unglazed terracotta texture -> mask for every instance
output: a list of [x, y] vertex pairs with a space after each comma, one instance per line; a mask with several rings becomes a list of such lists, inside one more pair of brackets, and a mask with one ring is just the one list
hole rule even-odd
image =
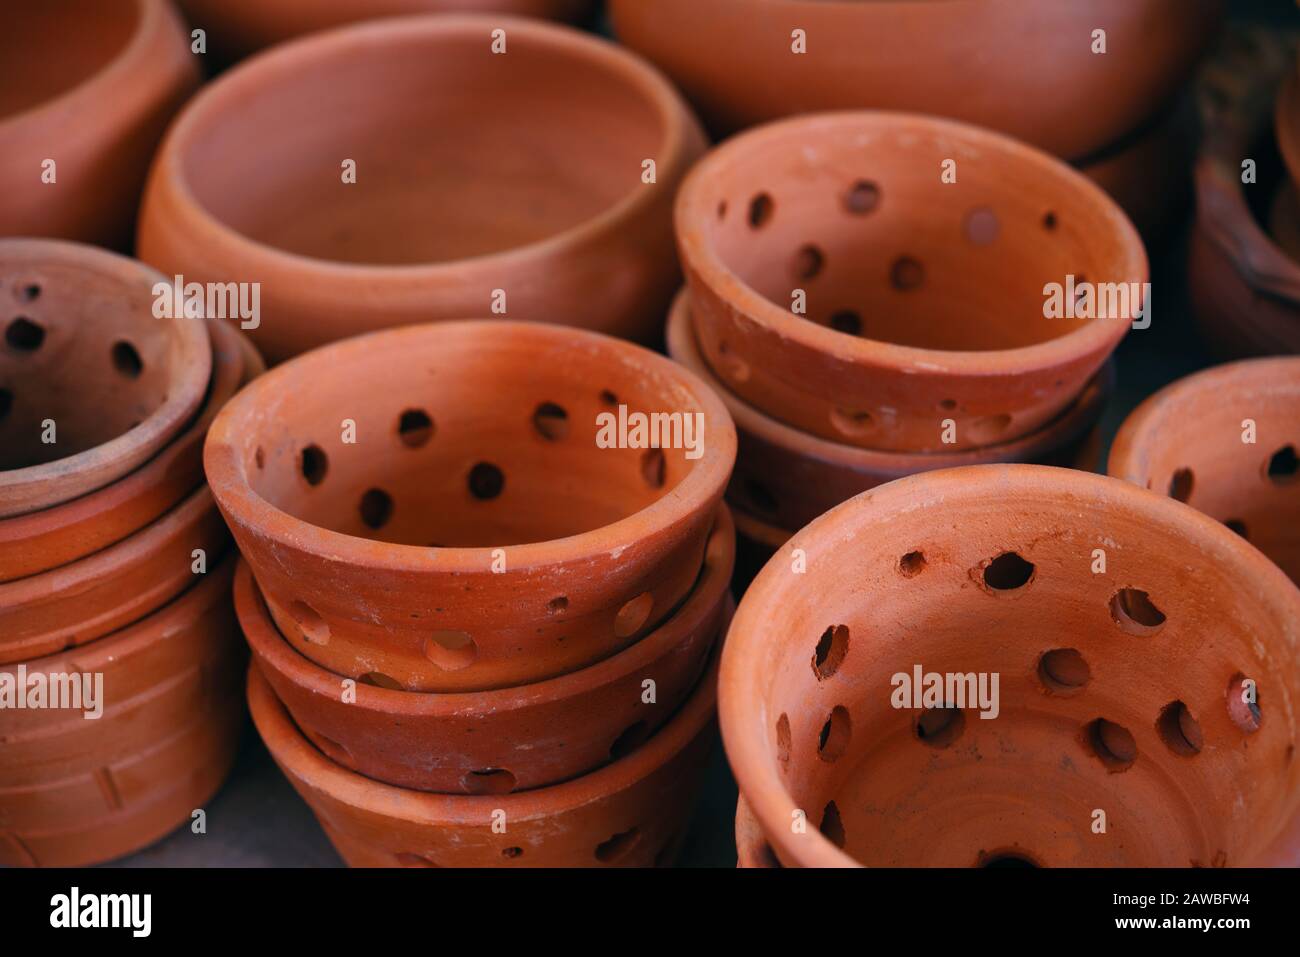
[[[662, 356], [606, 336], [552, 325], [481, 320], [427, 324], [360, 337], [306, 354], [260, 377], [229, 402], [209, 431], [204, 461], [209, 483], [280, 629], [299, 652], [335, 674], [411, 691], [469, 691], [524, 684], [564, 674], [611, 656], [652, 631], [691, 592], [735, 455], [735, 431], [721, 401], [699, 379]], [[602, 438], [619, 439], [600, 417], [675, 415], [680, 428], [664, 448], [639, 448], [630, 429], [621, 447], [601, 447]]]
[[[456, 867], [523, 866], [540, 867], [665, 866], [671, 864], [679, 848], [715, 738], [717, 656], [681, 710], [650, 739], [624, 757], [592, 773], [553, 786], [507, 795], [442, 795], [401, 789], [369, 780], [328, 760], [304, 738], [255, 665], [249, 671], [248, 696], [254, 724], [278, 765], [311, 808], [335, 847], [349, 865], [363, 867]], [[503, 813], [507, 825], [503, 834], [493, 823]]]
[[[1107, 147], [1150, 119], [1170, 101], [1221, 22], [1224, 4], [1218, 0], [1188, 4], [1182, 0], [1050, 0], [1027, 7], [1018, 0], [875, 0], [871, 2], [786, 0], [611, 0], [610, 15], [618, 38], [662, 67], [694, 102], [710, 127], [724, 132], [797, 113], [866, 108], [905, 110], [951, 117], [1005, 132], [1069, 159], [1080, 159]], [[1093, 52], [1093, 30], [1106, 30], [1106, 54]], [[1024, 39], [1011, 54], [1001, 47], [1010, 29]], [[795, 53], [800, 31], [806, 52]]]
[[102, 675], [102, 716], [86, 721], [82, 710], [0, 709], [0, 733], [6, 759], [0, 764], [0, 864], [27, 866], [81, 866], [118, 857], [145, 846], [182, 823], [213, 794], [233, 762], [243, 710], [240, 693], [246, 656], [238, 641], [229, 591], [234, 562], [232, 557], [178, 599], [144, 619], [90, 645], [50, 657], [0, 668], [8, 681], [39, 674], [51, 685], [62, 675]]
[[792, 532], [838, 504], [872, 487], [915, 472], [994, 462], [1030, 462], [1073, 466], [1089, 470], [1098, 468], [1095, 428], [1115, 388], [1113, 361], [1102, 368], [1069, 408], [1048, 424], [1028, 436], [1002, 444], [954, 452], [915, 453], [883, 452], [846, 445], [803, 433], [760, 412], [732, 394], [709, 370], [695, 341], [689, 297], [684, 291], [675, 301], [666, 332], [669, 355], [705, 381], [720, 395], [737, 427], [738, 453], [727, 494], [734, 507], [747, 514], [738, 520], [742, 533], [763, 545], [779, 546]]
[[[269, 360], [277, 361], [335, 339], [389, 326], [488, 314], [559, 323], [650, 341], [680, 280], [671, 233], [672, 197], [687, 167], [705, 147], [698, 124], [673, 87], [655, 70], [624, 50], [567, 28], [527, 19], [444, 15], [379, 21], [302, 38], [228, 72], [197, 96], [171, 130], [154, 166], [142, 211], [139, 255], [164, 271], [196, 281], [260, 281], [262, 324], [250, 334]], [[505, 30], [506, 54], [492, 54], [493, 30]], [[355, 182], [345, 182], [347, 161], [355, 163]]]
[[1300, 579], [1300, 357], [1250, 359], [1189, 375], [1150, 397], [1129, 416], [1115, 438], [1107, 465], [1110, 474], [1183, 501], [1220, 521], [1274, 560], [1297, 583]]
[[[1061, 162], [997, 134], [919, 115], [864, 113], [822, 115], [785, 121], [733, 137], [694, 167], [678, 196], [675, 223], [699, 341], [708, 362], [731, 391], [774, 418], [831, 441], [888, 451], [950, 451], [1011, 441], [1041, 428], [1071, 404], [1127, 331], [1144, 298], [1148, 264], [1139, 235], [1116, 204], [1096, 186]], [[1101, 304], [1115, 318], [1085, 319], [1063, 301], [1078, 284], [1122, 284], [1123, 298], [1104, 293], [1079, 300], [1079, 311]], [[1061, 286], [1061, 317], [1046, 318], [1048, 284]], [[941, 181], [945, 160], [953, 160], [956, 182]]]
[[155, 318], [153, 288], [163, 277], [138, 262], [88, 246], [52, 240], [0, 240], [0, 324], [4, 329], [0, 353], [0, 519], [64, 503], [116, 481], [155, 455], [182, 430], [201, 404], [211, 375], [212, 351], [204, 324], [188, 319]]
[[619, 654], [577, 672], [540, 683], [494, 691], [445, 695], [407, 692], [347, 683], [298, 654], [276, 630], [245, 563], [236, 576], [235, 599], [242, 627], [261, 672], [311, 742], [336, 763], [371, 778], [401, 787], [448, 793], [495, 794], [526, 790], [570, 779], [632, 752], [673, 715], [700, 678], [710, 651], [732, 614], [729, 586], [735, 555], [735, 531], [725, 506], [719, 510], [699, 579], [691, 594], [663, 625]]
[[[1035, 864], [1047, 866], [1295, 865], [1300, 858], [1300, 765], [1294, 759], [1300, 689], [1300, 593], [1277, 567], [1221, 524], [1187, 506], [1114, 478], [1031, 465], [973, 466], [909, 477], [863, 494], [818, 519], [791, 539], [806, 565], [797, 575], [787, 549], [774, 556], [744, 596], [724, 644], [719, 703], [724, 743], [743, 796], [777, 859], [786, 866]], [[917, 671], [989, 681], [998, 674], [997, 712], [946, 692], [927, 710], [899, 691]], [[1106, 810], [1106, 834], [1093, 833], [1096, 808]], [[807, 829], [792, 828], [798, 810], [806, 815]]]
[[134, 220], [150, 159], [170, 118], [199, 82], [199, 70], [181, 19], [167, 0], [46, 0], [40, 3], [6, 4], [4, 30], [0, 34], [0, 235], [51, 236], [125, 249], [130, 243]]

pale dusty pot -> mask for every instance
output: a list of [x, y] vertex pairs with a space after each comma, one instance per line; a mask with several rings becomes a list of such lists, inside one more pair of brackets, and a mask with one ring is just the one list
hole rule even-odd
[[[234, 560], [228, 560], [173, 603], [110, 636], [69, 653], [23, 663], [27, 676], [102, 674], [103, 716], [87, 721], [80, 710], [0, 710], [0, 739], [4, 739], [4, 761], [0, 763], [0, 863], [12, 865], [80, 866], [117, 857], [143, 847], [187, 820], [214, 792], [233, 762], [243, 710], [240, 689], [246, 656], [236, 636], [229, 592]], [[0, 673], [17, 676], [18, 665], [8, 665]]]
[[202, 403], [211, 373], [212, 351], [204, 324], [190, 319], [156, 319], [152, 287], [163, 278], [141, 263], [88, 246], [52, 240], [0, 239], [0, 460], [0, 519], [58, 505], [112, 483], [152, 458], [183, 429]]
[[[1225, 4], [1219, 0], [1046, 0], [1028, 8], [1019, 0], [957, 0], [873, 2], [782, 0], [610, 0], [613, 27], [620, 40], [661, 66], [683, 89], [713, 129], [728, 131], [793, 114], [824, 110], [880, 108], [944, 115], [1005, 132], [1067, 158], [1079, 159], [1104, 148], [1151, 118], [1174, 96], [1219, 25]], [[1106, 53], [1093, 53], [1093, 30], [1106, 30]], [[803, 31], [805, 53], [794, 53], [795, 30]]]
[[102, 489], [57, 506], [0, 520], [0, 582], [10, 581], [59, 567], [91, 554], [128, 537], [160, 517], [203, 484], [202, 448], [207, 429], [217, 412], [240, 386], [265, 370], [255, 349], [232, 325], [216, 322], [208, 324], [213, 353], [213, 376], [199, 414], [177, 438], [143, 466]]
[[[852, 499], [799, 532], [764, 569], [742, 600], [724, 646], [720, 691], [722, 734], [740, 790], [777, 858], [786, 866], [1038, 864], [1052, 866], [1295, 865], [1300, 858], [1300, 762], [1294, 760], [1300, 690], [1300, 593], [1277, 567], [1222, 525], [1186, 506], [1116, 479], [1038, 465], [966, 467], [905, 478]], [[977, 706], [923, 710], [895, 697], [917, 666], [927, 673], [999, 676], [998, 717], [986, 721]], [[1255, 681], [1255, 702], [1243, 701], [1243, 680]], [[1093, 832], [1097, 808], [1105, 812], [1105, 834]], [[939, 702], [962, 704], [951, 692]]]
[[[630, 752], [667, 721], [697, 683], [710, 652], [732, 611], [729, 587], [735, 555], [735, 532], [725, 506], [720, 508], [699, 579], [689, 597], [663, 625], [619, 654], [572, 674], [526, 686], [449, 695], [406, 692], [348, 683], [298, 654], [277, 632], [245, 563], [236, 577], [235, 599], [242, 627], [260, 670], [305, 736], [334, 762], [376, 780], [406, 788], [447, 793], [497, 794], [536, 788], [575, 777]], [[647, 703], [647, 681], [654, 696]]]
[[[735, 455], [735, 433], [723, 404], [699, 379], [662, 356], [610, 337], [551, 325], [483, 320], [425, 324], [339, 342], [286, 363], [250, 384], [226, 406], [209, 431], [204, 462], [213, 492], [283, 634], [300, 653], [336, 674], [412, 691], [470, 691], [526, 684], [574, 671], [618, 652], [654, 629], [691, 592]], [[631, 413], [676, 413], [702, 424], [695, 459], [687, 449], [602, 448], [601, 415], [617, 416], [622, 405]]]
[[[236, 68], [205, 88], [173, 126], [155, 162], [143, 207], [139, 247], [141, 258], [190, 281], [260, 281], [262, 322], [250, 335], [272, 362], [339, 338], [395, 325], [491, 314], [560, 323], [651, 340], [679, 280], [671, 233], [672, 197], [686, 169], [705, 146], [698, 124], [671, 85], [654, 69], [619, 47], [568, 28], [511, 17], [440, 15], [355, 25], [294, 41]], [[493, 30], [505, 30], [506, 55], [492, 54]], [[355, 182], [344, 182], [348, 160], [355, 162]]]
[[682, 709], [658, 733], [628, 755], [592, 773], [549, 787], [506, 795], [442, 795], [406, 790], [375, 782], [330, 762], [304, 738], [255, 665], [249, 670], [248, 697], [254, 723], [279, 767], [311, 808], [337, 850], [351, 866], [464, 867], [523, 866], [540, 867], [661, 866], [670, 864], [679, 849], [715, 738], [717, 656]]
[[1115, 388], [1114, 362], [1107, 363], [1066, 411], [1042, 428], [1025, 437], [997, 445], [954, 452], [910, 453], [872, 451], [812, 436], [777, 421], [739, 399], [714, 377], [701, 355], [691, 325], [690, 298], [683, 292], [675, 301], [666, 332], [669, 355], [711, 386], [721, 397], [737, 427], [738, 453], [726, 496], [746, 516], [740, 530], [756, 530], [755, 542], [779, 545], [796, 530], [838, 504], [870, 488], [916, 472], [983, 463], [1014, 462], [1067, 465], [1092, 470], [1098, 467], [1095, 428]]
[[1300, 582], [1300, 390], [1300, 357], [1247, 360], [1205, 370], [1173, 383], [1146, 400], [1125, 421], [1113, 443], [1107, 468], [1110, 474], [1183, 501], [1218, 520], [1260, 549], [1295, 581]]
[[0, 235], [50, 236], [127, 249], [150, 159], [172, 115], [199, 83], [199, 69], [182, 22], [167, 0], [46, 0], [40, 3], [7, 3], [4, 29], [0, 36]]
[[[1038, 430], [1070, 405], [1123, 337], [1146, 294], [1147, 262], [1140, 237], [1117, 205], [1096, 186], [1060, 161], [997, 134], [937, 119], [903, 114], [858, 113], [812, 116], [773, 124], [729, 139], [693, 168], [677, 198], [676, 227], [700, 344], [708, 362], [731, 391], [772, 417], [831, 441], [887, 451], [949, 451], [1010, 441]], [[1127, 295], [1113, 304], [1117, 319], [1045, 318], [1048, 284], [1059, 286], [1061, 310], [1073, 309], [1073, 283], [1122, 284]], [[955, 184], [940, 181], [945, 159], [957, 162]], [[955, 443], [943, 442], [947, 419], [956, 423]], [[807, 314], [792, 312], [803, 292]]]

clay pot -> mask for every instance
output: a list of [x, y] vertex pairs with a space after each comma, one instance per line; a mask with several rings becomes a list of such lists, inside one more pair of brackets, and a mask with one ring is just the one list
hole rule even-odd
[[131, 472], [160, 451], [183, 428], [201, 404], [211, 373], [211, 346], [203, 324], [187, 319], [160, 319], [153, 316], [153, 285], [163, 278], [141, 263], [90, 247], [49, 240], [0, 240], [0, 318], [4, 338], [0, 350], [0, 519], [56, 505], [101, 488]]
[[[944, 0], [940, 2], [824, 0], [813, 4], [802, 0], [690, 0], [610, 0], [613, 28], [621, 41], [659, 65], [685, 91], [712, 129], [726, 132], [792, 114], [826, 110], [882, 108], [948, 116], [1008, 133], [1068, 159], [1077, 159], [1100, 150], [1149, 120], [1173, 97], [1219, 26], [1225, 4], [1217, 0], [1189, 5], [1181, 0], [1060, 0], [1026, 9], [1018, 0]], [[1093, 30], [1106, 30], [1106, 54], [1093, 53]], [[795, 52], [796, 30], [802, 31], [805, 52]]]
[[332, 843], [350, 866], [465, 867], [523, 866], [536, 867], [663, 866], [671, 863], [679, 848], [714, 743], [717, 655], [681, 710], [655, 735], [631, 753], [594, 772], [550, 787], [504, 795], [440, 795], [401, 789], [367, 779], [328, 760], [305, 739], [256, 666], [249, 670], [248, 699], [255, 725], [279, 767], [314, 812]]
[[[1298, 731], [1300, 593], [1275, 565], [1219, 523], [1183, 505], [1113, 478], [1037, 465], [966, 467], [904, 478], [846, 502], [795, 535], [807, 571], [795, 575], [789, 554], [775, 556], [745, 594], [725, 642], [718, 700], [724, 741], [740, 789], [775, 856], [784, 866], [1024, 864], [1059, 866], [1295, 865], [1300, 859], [1300, 763], [1290, 760]], [[999, 676], [997, 714], [948, 690], [936, 708], [922, 709], [902, 682], [917, 670], [942, 675]], [[1097, 808], [1105, 813], [1105, 834], [1093, 832]], [[1255, 682], [1254, 702], [1242, 698], [1245, 681]]]
[[[588, 668], [546, 682], [489, 692], [446, 695], [420, 694], [364, 685], [353, 686], [345, 701], [345, 682], [298, 654], [277, 632], [245, 563], [236, 577], [235, 599], [244, 632], [261, 671], [302, 732], [334, 762], [374, 779], [401, 787], [449, 793], [496, 794], [541, 787], [583, 774], [626, 754], [656, 732], [678, 708], [699, 679], [710, 650], [732, 611], [729, 586], [735, 555], [735, 533], [726, 507], [721, 507], [698, 583], [683, 604], [661, 627], [622, 652]], [[645, 681], [653, 682], [655, 700], [647, 704]]]
[[[1295, 581], [1300, 582], [1300, 413], [1300, 357], [1247, 360], [1205, 370], [1173, 383], [1146, 400], [1125, 421], [1111, 448], [1108, 473], [1181, 500], [1217, 519], [1265, 553]], [[1254, 424], [1253, 436], [1248, 430], [1247, 420]]]
[[[639, 59], [597, 38], [535, 20], [447, 15], [379, 21], [304, 38], [242, 65], [206, 87], [172, 127], [153, 170], [142, 211], [139, 255], [168, 273], [203, 282], [255, 276], [261, 283], [261, 326], [250, 334], [269, 360], [277, 361], [329, 341], [383, 327], [488, 314], [558, 322], [645, 340], [653, 338], [680, 277], [673, 253], [670, 204], [682, 174], [705, 146], [696, 121], [667, 80]], [[492, 56], [493, 30], [505, 30], [506, 56]], [[646, 160], [654, 160], [654, 184], [641, 181]], [[355, 183], [344, 182], [348, 160], [355, 161]]]
[[[662, 623], [693, 587], [735, 454], [735, 432], [720, 400], [698, 379], [662, 356], [605, 336], [551, 325], [486, 320], [437, 323], [374, 334], [323, 348], [278, 367], [245, 388], [223, 410], [210, 430], [205, 453], [207, 479], [282, 633], [301, 654], [334, 673], [408, 691], [472, 691], [526, 684], [571, 672], [613, 655]], [[601, 448], [603, 415], [615, 416], [624, 413], [682, 413], [679, 422], [699, 423], [695, 453], [686, 448]]]
[[0, 767], [0, 863], [10, 865], [81, 866], [118, 857], [145, 846], [182, 823], [213, 794], [232, 764], [244, 712], [239, 694], [244, 655], [235, 634], [229, 591], [234, 559], [224, 562], [177, 600], [144, 619], [93, 644], [51, 657], [0, 668], [10, 676], [55, 675], [102, 674], [103, 711], [99, 719], [87, 720], [81, 710], [0, 710], [0, 737], [5, 741], [5, 760]]
[[199, 69], [182, 22], [167, 0], [123, 0], [109, 4], [96, 0], [48, 0], [42, 3], [7, 5], [5, 29], [0, 37], [0, 235], [52, 236], [126, 249], [129, 245], [135, 215], [150, 159], [170, 118], [199, 82]]
[[943, 453], [906, 453], [873, 451], [811, 436], [771, 418], [736, 397], [713, 376], [700, 353], [692, 328], [692, 309], [684, 292], [675, 301], [666, 331], [669, 355], [711, 386], [722, 399], [737, 427], [738, 456], [726, 496], [744, 516], [737, 520], [743, 534], [765, 545], [780, 546], [792, 533], [826, 511], [861, 492], [897, 478], [917, 472], [992, 462], [1031, 462], [1066, 465], [1091, 470], [1098, 466], [1096, 441], [1092, 441], [1099, 420], [1115, 388], [1114, 362], [1107, 363], [1070, 407], [1054, 420], [1025, 438], [983, 448]]
[[[1123, 337], [1144, 296], [1148, 262], [1137, 232], [1109, 196], [1064, 164], [1004, 137], [967, 126], [920, 116], [860, 112], [788, 120], [739, 135], [716, 149], [692, 170], [677, 199], [677, 232], [701, 349], [728, 388], [754, 407], [813, 436], [884, 451], [952, 451], [1012, 441], [1040, 429], [1069, 407]], [[1046, 318], [1048, 283], [1060, 286], [1059, 307], [1074, 313], [1074, 282], [1124, 284], [1125, 297], [1111, 306], [1117, 319]], [[957, 156], [957, 183], [940, 182], [942, 163]], [[800, 289], [806, 296], [806, 316], [790, 311]], [[955, 423], [955, 443], [943, 442], [948, 419]]]

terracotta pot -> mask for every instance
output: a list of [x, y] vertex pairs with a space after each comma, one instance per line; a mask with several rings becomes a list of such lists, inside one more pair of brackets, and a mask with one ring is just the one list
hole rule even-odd
[[[1115, 439], [1108, 462], [1108, 473], [1181, 500], [1217, 519], [1264, 552], [1294, 580], [1300, 582], [1300, 466], [1296, 463], [1300, 442], [1300, 357], [1247, 360], [1205, 370], [1173, 383], [1146, 400], [1125, 421]], [[1244, 423], [1248, 418], [1254, 425], [1253, 435]]]
[[0, 864], [82, 866], [126, 854], [155, 840], [183, 822], [212, 795], [232, 763], [243, 712], [239, 691], [244, 654], [235, 634], [229, 591], [234, 562], [231, 558], [177, 600], [139, 622], [76, 651], [0, 669], [8, 682], [34, 675], [102, 674], [102, 715], [88, 721], [80, 710], [0, 710], [0, 737], [5, 743], [5, 760], [0, 767]]
[[[280, 629], [300, 653], [336, 674], [412, 691], [471, 691], [527, 684], [577, 670], [616, 653], [663, 622], [694, 585], [714, 517], [735, 457], [735, 432], [720, 400], [697, 378], [663, 357], [605, 336], [549, 325], [486, 320], [428, 324], [366, 336], [324, 348], [285, 364], [249, 385], [226, 406], [209, 431], [204, 463], [212, 489]], [[600, 415], [616, 416], [623, 405], [631, 413], [680, 413], [698, 426], [695, 458], [689, 449], [600, 448]], [[357, 390], [359, 382], [384, 382], [383, 389]], [[355, 423], [355, 443], [345, 442], [347, 422]]]
[[645, 866], [670, 864], [680, 845], [715, 738], [714, 721], [717, 672], [717, 656], [683, 708], [658, 733], [628, 755], [592, 773], [553, 786], [507, 795], [440, 795], [406, 790], [375, 782], [330, 762], [303, 737], [255, 665], [249, 671], [248, 696], [254, 723], [278, 765], [311, 808], [339, 852], [350, 866], [473, 867], [509, 866], [552, 867]]
[[[574, 30], [527, 19], [444, 15], [373, 22], [295, 41], [237, 68], [205, 88], [173, 126], [154, 166], [142, 211], [140, 255], [164, 271], [202, 282], [252, 278], [261, 282], [261, 326], [250, 334], [273, 362], [341, 337], [395, 325], [490, 314], [556, 322], [651, 340], [680, 278], [671, 240], [671, 199], [686, 169], [705, 144], [691, 112], [663, 76], [625, 51]], [[505, 30], [507, 55], [492, 56], [492, 30]], [[641, 182], [645, 160], [655, 161], [655, 183]], [[355, 183], [343, 183], [345, 160], [355, 161]]]
[[[1036, 465], [966, 467], [905, 478], [846, 502], [799, 532], [791, 544], [804, 550], [806, 572], [793, 575], [787, 556], [772, 559], [745, 594], [724, 644], [719, 703], [724, 743], [740, 789], [774, 854], [785, 866], [1036, 864], [1054, 866], [1295, 865], [1300, 859], [1300, 763], [1290, 760], [1300, 723], [1300, 668], [1293, 652], [1300, 638], [1300, 592], [1265, 557], [1227, 529], [1191, 508], [1113, 478]], [[968, 675], [990, 692], [992, 673], [999, 676], [997, 695], [963, 703], [951, 690], [929, 711], [917, 706], [905, 683], [919, 667], [925, 674]], [[1253, 704], [1242, 697], [1245, 680], [1256, 682]]]
[[[728, 131], [793, 114], [824, 110], [883, 108], [942, 115], [997, 129], [1068, 158], [1077, 159], [1101, 149], [1150, 119], [1173, 97], [1219, 26], [1225, 4], [1217, 0], [1189, 5], [1181, 0], [1065, 0], [1037, 4], [1030, 12], [1017, 0], [965, 0], [872, 2], [784, 0], [662, 0], [611, 0], [610, 13], [618, 38], [659, 65], [681, 86], [713, 130]], [[1093, 53], [1093, 30], [1106, 30], [1106, 54]], [[794, 53], [795, 30], [802, 30], [805, 53]], [[1017, 39], [1005, 31], [1014, 23]]]
[[[807, 433], [833, 441], [886, 451], [950, 451], [1007, 442], [1039, 430], [1071, 404], [1127, 331], [1147, 281], [1147, 259], [1137, 232], [1109, 196], [1059, 161], [995, 134], [930, 117], [860, 112], [789, 120], [742, 134], [716, 149], [692, 170], [677, 199], [677, 231], [701, 348], [728, 388], [756, 408]], [[1073, 282], [1128, 284], [1112, 319], [1045, 318], [1047, 284], [1060, 285], [1059, 305], [1074, 312]], [[940, 183], [941, 163], [960, 156], [956, 183]], [[806, 294], [806, 316], [791, 311], [797, 289]], [[948, 421], [955, 423], [954, 443], [943, 442]]]
[[[685, 292], [675, 301], [666, 332], [669, 354], [713, 388], [722, 399], [737, 427], [738, 455], [726, 496], [747, 518], [737, 520], [743, 533], [753, 529], [760, 543], [781, 545], [792, 533], [834, 506], [868, 489], [900, 477], [922, 471], [993, 462], [1030, 462], [1065, 465], [1091, 470], [1098, 468], [1096, 426], [1115, 388], [1114, 362], [1107, 363], [1070, 407], [1056, 419], [1025, 438], [983, 448], [943, 453], [905, 453], [872, 451], [811, 436], [771, 418], [734, 396], [708, 369], [692, 331], [692, 310]], [[766, 527], [756, 530], [754, 519]]]
[[[278, 633], [245, 563], [236, 578], [235, 597], [242, 628], [262, 672], [303, 733], [333, 761], [371, 778], [401, 787], [449, 793], [496, 794], [545, 786], [583, 774], [625, 754], [652, 735], [678, 708], [699, 679], [710, 650], [731, 610], [729, 587], [735, 555], [735, 533], [728, 511], [722, 506], [709, 543], [700, 579], [686, 601], [661, 627], [622, 652], [588, 668], [546, 682], [489, 692], [442, 695], [421, 694], [360, 685], [346, 697], [344, 681], [298, 654]], [[653, 682], [654, 701], [646, 703], [646, 681]]]
[[7, 5], [5, 29], [0, 37], [0, 235], [51, 236], [122, 248], [129, 246], [135, 215], [150, 159], [170, 118], [199, 82], [199, 69], [182, 22], [167, 0], [124, 0], [108, 4], [94, 0], [48, 0], [44, 3]]
[[5, 330], [0, 352], [0, 519], [51, 507], [105, 486], [145, 463], [179, 433], [201, 404], [211, 374], [211, 347], [203, 324], [187, 319], [157, 319], [153, 313], [153, 285], [163, 277], [138, 262], [90, 247], [55, 240], [0, 240], [0, 322]]

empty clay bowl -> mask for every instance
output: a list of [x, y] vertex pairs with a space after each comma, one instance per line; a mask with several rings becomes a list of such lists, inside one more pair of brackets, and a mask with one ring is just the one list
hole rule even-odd
[[248, 673], [248, 700], [254, 723], [277, 764], [313, 811], [333, 844], [351, 867], [487, 867], [515, 865], [533, 867], [660, 866], [670, 864], [679, 847], [714, 743], [717, 655], [680, 711], [650, 739], [628, 754], [594, 772], [548, 787], [511, 794], [443, 795], [401, 789], [365, 778], [328, 760], [302, 735], [255, 664]]
[[0, 582], [10, 581], [59, 567], [91, 554], [132, 535], [168, 511], [203, 484], [202, 448], [207, 429], [217, 412], [240, 386], [265, 370], [254, 348], [231, 324], [208, 323], [213, 352], [213, 375], [200, 413], [177, 438], [139, 469], [99, 490], [61, 505], [0, 520]]
[[[1123, 213], [1099, 188], [1061, 162], [1002, 136], [948, 121], [902, 114], [860, 113], [813, 116], [777, 123], [733, 137], [695, 166], [677, 198], [677, 233], [700, 344], [708, 362], [732, 392], [775, 419], [834, 442], [887, 451], [951, 451], [1006, 442], [1036, 432], [1070, 406], [1127, 331], [1146, 296], [1147, 261], [1140, 238]], [[1058, 285], [1061, 317], [1046, 318], [1049, 284]], [[1097, 305], [1116, 318], [1067, 318]], [[1074, 304], [1071, 290], [1101, 288], [1113, 287]], [[944, 161], [955, 161], [956, 183], [940, 180]], [[807, 313], [792, 312], [803, 293]]]
[[298, 654], [277, 632], [245, 563], [236, 577], [235, 600], [243, 630], [261, 671], [310, 742], [336, 762], [368, 777], [401, 787], [448, 793], [498, 793], [535, 788], [575, 777], [630, 752], [654, 733], [675, 712], [699, 679], [708, 655], [731, 612], [729, 587], [735, 554], [735, 532], [725, 506], [713, 530], [699, 581], [685, 602], [663, 625], [619, 654], [577, 672], [527, 686], [461, 694], [412, 693], [346, 682]]
[[[699, 379], [662, 356], [606, 336], [552, 325], [484, 320], [436, 323], [372, 334], [320, 349], [282, 365], [249, 385], [227, 405], [210, 429], [204, 459], [210, 485], [282, 633], [301, 654], [334, 673], [408, 691], [471, 691], [525, 684], [564, 674], [608, 657], [651, 631], [688, 595], [696, 579], [735, 453], [735, 432], [720, 400]], [[630, 424], [651, 415], [676, 416], [677, 432], [664, 434], [665, 443], [694, 447], [636, 448], [649, 431], [633, 432]], [[600, 447], [620, 439], [612, 420], [621, 415], [630, 423], [621, 447]]]
[[1092, 470], [1098, 466], [1095, 444], [1089, 441], [1115, 388], [1114, 362], [1107, 363], [1066, 411], [1034, 433], [1012, 441], [978, 449], [941, 453], [909, 453], [873, 451], [809, 435], [772, 418], [733, 395], [711, 372], [701, 356], [692, 328], [689, 297], [683, 292], [675, 301], [666, 332], [669, 355], [711, 386], [720, 395], [736, 425], [738, 442], [737, 461], [726, 496], [746, 516], [738, 521], [742, 532], [760, 543], [779, 546], [790, 534], [838, 504], [870, 488], [916, 472], [994, 462], [1026, 462], [1066, 465]]
[[139, 467], [182, 430], [201, 404], [211, 376], [211, 348], [205, 324], [192, 319], [155, 318], [153, 287], [163, 277], [138, 262], [88, 246], [57, 241], [0, 239], [0, 440], [0, 519], [50, 507], [103, 487]]
[[1300, 357], [1252, 359], [1205, 370], [1180, 380], [1150, 397], [1127, 418], [1111, 446], [1108, 473], [1183, 501], [1217, 519], [1265, 553], [1295, 581], [1300, 579]]
[[[1146, 122], [1171, 100], [1218, 27], [1224, 7], [1222, 0], [1054, 0], [1027, 7], [1019, 0], [871, 0], [763, 0], [611, 0], [610, 13], [618, 39], [659, 65], [684, 90], [713, 130], [729, 131], [793, 114], [824, 110], [883, 108], [948, 116], [1008, 133], [1066, 158], [1079, 159], [1104, 148]], [[1106, 53], [1094, 52], [1096, 30], [1105, 30]]]
[[[562, 323], [649, 341], [653, 337], [679, 280], [671, 233], [671, 200], [686, 168], [704, 148], [698, 125], [669, 82], [640, 59], [600, 39], [537, 20], [444, 15], [378, 21], [302, 38], [236, 68], [205, 88], [173, 126], [154, 166], [142, 211], [139, 255], [165, 272], [201, 282], [255, 279], [261, 282], [261, 326], [250, 333], [269, 360], [277, 361], [338, 338], [401, 324], [490, 315]], [[493, 54], [493, 31], [504, 31], [506, 54]]]
[[149, 162], [168, 121], [199, 82], [199, 69], [182, 22], [168, 0], [46, 0], [40, 3], [6, 3], [4, 30], [0, 32], [0, 235], [48, 236], [127, 248]]
[[1221, 524], [1184, 505], [1114, 478], [1040, 466], [992, 464], [911, 476], [856, 497], [804, 528], [761, 572], [742, 600], [724, 646], [719, 702], [724, 743], [740, 789], [775, 856], [784, 865], [966, 866], [1018, 864], [1073, 866], [1295, 865], [1300, 859], [1300, 762], [1293, 760], [1300, 713], [1300, 593], [1277, 567]]

